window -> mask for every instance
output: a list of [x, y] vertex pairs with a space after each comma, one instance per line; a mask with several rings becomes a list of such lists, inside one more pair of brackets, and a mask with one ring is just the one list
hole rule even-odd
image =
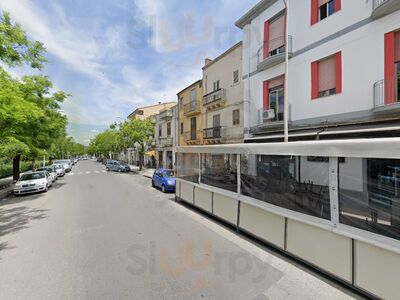
[[184, 125], [182, 122], [180, 125], [180, 134], [182, 135], [184, 132]]
[[234, 127], [236, 125], [240, 125], [240, 109], [236, 109], [232, 111], [232, 117]]
[[168, 122], [167, 125], [167, 137], [170, 137], [171, 135], [171, 122]]
[[182, 112], [184, 104], [183, 99], [181, 96], [179, 99], [179, 108]]
[[190, 100], [191, 102], [195, 102], [196, 100], [196, 88], [193, 88], [190, 93]]
[[279, 16], [265, 22], [264, 27], [264, 32], [263, 55], [264, 60], [268, 57], [279, 54], [285, 52], [285, 14], [280, 14]]
[[341, 9], [341, 0], [311, 0], [311, 25], [312, 25], [330, 16]]
[[233, 84], [239, 83], [239, 70], [235, 70], [233, 73]]
[[236, 154], [203, 154], [202, 157], [201, 182], [205, 184], [217, 187], [234, 192], [237, 192], [237, 163]]
[[162, 137], [162, 125], [158, 125], [158, 136], [161, 137]]
[[371, 232], [389, 237], [400, 241], [400, 160], [392, 159], [378, 159], [346, 158], [346, 164], [339, 165], [339, 211], [340, 223], [359, 228]]
[[216, 91], [220, 89], [220, 84], [219, 80], [218, 80], [214, 82], [213, 85], [213, 91]]
[[177, 153], [178, 160], [179, 162], [177, 166], [177, 177], [191, 182], [198, 183], [199, 181], [199, 157], [197, 153]]
[[342, 92], [342, 81], [341, 52], [318, 61], [311, 64], [312, 86], [312, 99], [329, 96], [335, 94]]
[[[328, 163], [329, 161], [329, 157], [313, 156], [307, 156], [307, 161], [311, 162], [315, 162]], [[343, 157], [339, 157], [338, 159], [339, 163], [345, 163], [345, 158]]]
[[306, 157], [269, 155], [256, 155], [250, 154], [241, 156], [241, 194], [281, 207], [309, 215], [325, 219], [330, 220], [329, 170], [329, 164], [317, 164], [308, 162]]
[[273, 111], [273, 115], [268, 114], [268, 118], [266, 116], [264, 120], [264, 113], [263, 116], [263, 123], [274, 121], [282, 121], [284, 114], [284, 76], [280, 76], [280, 77], [270, 80], [264, 82], [263, 93], [264, 93], [263, 98], [264, 98], [263, 103], [263, 107], [264, 111], [269, 110]]

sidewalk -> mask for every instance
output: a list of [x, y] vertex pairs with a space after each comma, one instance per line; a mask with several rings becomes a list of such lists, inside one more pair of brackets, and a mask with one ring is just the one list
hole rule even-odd
[[140, 171], [138, 166], [132, 165], [130, 165], [130, 167], [133, 173], [139, 174], [143, 176], [148, 178], [152, 178], [153, 172], [154, 174], [155, 169], [149, 168], [144, 168]]

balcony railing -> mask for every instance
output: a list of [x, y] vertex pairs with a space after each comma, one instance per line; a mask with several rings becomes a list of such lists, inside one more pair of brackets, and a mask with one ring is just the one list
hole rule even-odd
[[400, 102], [400, 76], [396, 76], [389, 79], [384, 79], [379, 81], [374, 84], [374, 108], [384, 107]]
[[208, 128], [203, 130], [203, 138], [206, 139], [220, 139], [221, 137], [221, 126], [217, 126], [217, 127]]
[[203, 97], [203, 105], [206, 106], [218, 102], [227, 100], [226, 99], [226, 91], [224, 88], [220, 88], [220, 89], [213, 91], [204, 96]]
[[183, 111], [185, 115], [189, 115], [193, 114], [200, 113], [201, 105], [200, 106], [200, 101], [194, 100], [196, 101], [192, 101], [184, 105], [183, 110]]
[[202, 134], [202, 131], [198, 130], [189, 130], [191, 131], [184, 132], [183, 137], [185, 141], [185, 142], [190, 143], [195, 143], [199, 142]]
[[[264, 46], [262, 45], [259, 49], [257, 53], [257, 57], [258, 59], [257, 63], [259, 64], [263, 62], [265, 60], [272, 59], [272, 58], [280, 55], [283, 59], [286, 49], [286, 45], [285, 44], [286, 40], [286, 36], [282, 36], [270, 41], [271, 44], [271, 42], [275, 43], [275, 42], [280, 44], [284, 46], [274, 49], [269, 49], [268, 54], [268, 56], [264, 58]], [[288, 43], [287, 47], [289, 54], [292, 54], [292, 36], [289, 35], [288, 39]]]
[[159, 118], [164, 120], [171, 119], [172, 117], [172, 110], [170, 109], [164, 109], [166, 110], [162, 110], [159, 114]]
[[373, 0], [373, 7], [374, 11], [376, 9], [385, 3], [389, 1], [390, 0]]
[[400, 1], [396, 0], [373, 0], [373, 8], [371, 16], [374, 19], [376, 19], [392, 13], [399, 9], [400, 9]]
[[173, 146], [173, 138], [171, 137], [159, 137], [158, 141], [158, 145], [161, 147], [169, 147]]

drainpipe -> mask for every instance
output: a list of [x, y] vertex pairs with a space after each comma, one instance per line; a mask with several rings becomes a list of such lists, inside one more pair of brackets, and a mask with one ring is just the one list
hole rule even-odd
[[289, 24], [289, 0], [284, 0], [284, 2], [286, 9], [286, 30], [285, 39], [286, 39], [285, 43], [286, 47], [285, 52], [285, 69], [286, 67], [285, 74], [285, 89], [284, 94], [285, 92], [284, 105], [284, 142], [288, 142], [289, 140], [288, 127], [288, 106], [289, 108], [288, 102], [289, 94], [288, 90], [289, 74]]

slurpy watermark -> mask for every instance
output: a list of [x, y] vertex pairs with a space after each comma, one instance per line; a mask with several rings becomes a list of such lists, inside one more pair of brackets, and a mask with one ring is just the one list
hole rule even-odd
[[262, 283], [266, 278], [270, 265], [251, 254], [242, 250], [237, 250], [224, 252], [216, 251], [211, 241], [195, 242], [191, 239], [178, 245], [174, 245], [169, 247], [159, 245], [154, 241], [150, 241], [148, 245], [138, 244], [131, 245], [127, 250], [127, 256], [131, 263], [127, 268], [127, 272], [134, 276], [140, 276], [145, 274], [156, 275], [164, 275], [169, 278], [173, 279], [186, 278], [196, 274], [200, 276], [211, 275], [226, 277], [230, 283], [234, 283], [238, 280], [242, 280], [243, 276], [246, 276], [248, 282], [254, 284]]

